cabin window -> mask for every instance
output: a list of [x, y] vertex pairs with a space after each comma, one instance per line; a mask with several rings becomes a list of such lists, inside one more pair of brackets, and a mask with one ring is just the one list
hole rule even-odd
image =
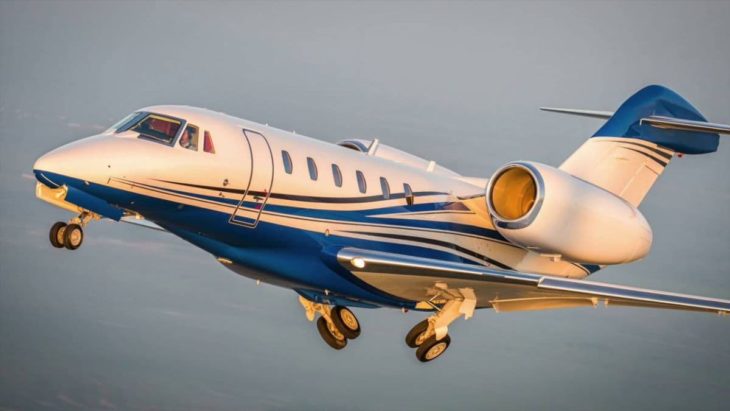
[[415, 197], [412, 190], [410, 185], [406, 183], [403, 184], [404, 190], [404, 196], [406, 200], [407, 205], [413, 205], [414, 203]]
[[183, 131], [180, 137], [179, 141], [179, 145], [184, 148], [194, 151], [198, 151], [198, 129], [196, 126], [188, 124]]
[[389, 199], [390, 197], [390, 188], [387, 179], [383, 177], [380, 177], [380, 183], [383, 196], [384, 199]]
[[315, 180], [316, 181], [318, 177], [318, 173], [316, 164], [314, 160], [310, 157], [307, 157], [307, 162], [309, 173], [311, 180]]
[[335, 164], [332, 164], [332, 170], [334, 181], [336, 187], [342, 187], [343, 181], [341, 171], [339, 167]]
[[204, 133], [204, 145], [203, 143], [204, 152], [208, 153], [215, 154], [215, 150], [212, 137], [209, 131], [206, 130]]
[[158, 142], [165, 144], [172, 145], [181, 127], [183, 120], [164, 116], [156, 114], [147, 114], [144, 118], [134, 124], [130, 129], [131, 131], [138, 132], [140, 138]]
[[282, 158], [284, 166], [285, 172], [288, 174], [292, 174], [293, 170], [293, 164], [290, 156], [288, 152], [284, 150], [282, 150]]
[[356, 174], [359, 191], [364, 194], [367, 190], [367, 186], [365, 177], [363, 173], [357, 169]]

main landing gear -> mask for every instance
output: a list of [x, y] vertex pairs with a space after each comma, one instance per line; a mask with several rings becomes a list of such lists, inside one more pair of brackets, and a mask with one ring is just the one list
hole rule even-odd
[[333, 306], [313, 302], [305, 298], [300, 296], [299, 300], [304, 308], [308, 320], [313, 322], [317, 312], [321, 315], [317, 320], [317, 328], [322, 339], [331, 347], [337, 350], [343, 349], [347, 345], [347, 341], [358, 337], [361, 332], [359, 322], [354, 314], [348, 308], [341, 306]]
[[448, 326], [462, 315], [467, 319], [472, 316], [476, 305], [476, 299], [472, 289], [468, 289], [448, 290], [448, 288], [436, 286], [441, 289], [439, 295], [448, 295], [449, 300], [441, 307], [432, 304], [437, 313], [418, 323], [409, 331], [405, 338], [406, 344], [412, 348], [416, 348], [416, 356], [420, 362], [429, 362], [441, 356], [447, 349], [452, 341], [448, 333]]
[[65, 248], [70, 250], [74, 250], [80, 247], [83, 242], [84, 234], [82, 227], [86, 226], [87, 223], [92, 220], [93, 215], [83, 211], [80, 215], [72, 219], [67, 223], [61, 222], [57, 222], [52, 225], [49, 234], [49, 239], [52, 246], [56, 248]]

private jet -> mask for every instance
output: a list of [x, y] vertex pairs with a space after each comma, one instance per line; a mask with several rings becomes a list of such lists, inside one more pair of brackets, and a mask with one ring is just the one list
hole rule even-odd
[[225, 267], [253, 280], [291, 289], [296, 292], [308, 320], [314, 321], [323, 341], [338, 351], [361, 334], [361, 324], [351, 309], [384, 307], [431, 313], [405, 334], [405, 342], [423, 363], [439, 358], [450, 345], [449, 324], [460, 318], [470, 319], [478, 308], [505, 312], [580, 307], [615, 306], [662, 308], [728, 314], [730, 300], [718, 299], [587, 281], [588, 276], [607, 266], [630, 263], [648, 255], [653, 241], [652, 229], [638, 207], [673, 157], [716, 152], [721, 134], [730, 134], [730, 126], [708, 122], [691, 104], [667, 87], [652, 85], [637, 91], [614, 112], [543, 107], [547, 111], [604, 119], [605, 123], [558, 167], [531, 161], [511, 161], [487, 178], [467, 177], [430, 161], [381, 143], [378, 139], [349, 139], [333, 144], [206, 109], [172, 105], [150, 106], [134, 112], [102, 133], [67, 144], [40, 157], [34, 164], [37, 198], [73, 213], [73, 218], [52, 225], [49, 236], [52, 247], [71, 250], [81, 247], [87, 224], [103, 219], [132, 223], [168, 232], [206, 251]]

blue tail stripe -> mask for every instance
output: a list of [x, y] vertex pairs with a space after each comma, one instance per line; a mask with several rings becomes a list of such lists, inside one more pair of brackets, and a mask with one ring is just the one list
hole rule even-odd
[[625, 101], [608, 121], [595, 133], [592, 137], [624, 137], [641, 139], [652, 142], [677, 152], [689, 154], [703, 154], [717, 151], [719, 143], [719, 135], [715, 133], [708, 133], [663, 129], [640, 123], [641, 119], [652, 115], [699, 121], [707, 121], [703, 115], [683, 98], [673, 91], [665, 87], [657, 85], [650, 85], [640, 90]]

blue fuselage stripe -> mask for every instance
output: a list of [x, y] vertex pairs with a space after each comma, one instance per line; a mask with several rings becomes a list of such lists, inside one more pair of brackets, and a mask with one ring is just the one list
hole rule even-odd
[[[244, 275], [286, 285], [299, 290], [329, 290], [333, 296], [373, 304], [413, 308], [413, 302], [401, 300], [373, 288], [337, 265], [329, 263], [322, 256], [322, 250], [343, 247], [354, 247], [473, 264], [473, 260], [460, 256], [457, 252], [472, 256], [473, 252], [444, 243], [435, 248], [423, 237], [411, 236], [398, 243], [399, 238], [374, 237], [371, 232], [364, 236], [354, 237], [342, 235], [332, 235], [261, 221], [256, 229], [230, 224], [229, 219], [238, 202], [234, 199], [229, 199], [138, 183], [131, 183], [155, 192], [203, 201], [209, 204], [229, 209], [230, 213], [194, 206], [99, 184], [89, 183], [62, 175], [35, 170], [39, 181], [74, 187], [105, 200], [114, 206], [135, 211], [173, 233], [216, 256], [233, 260], [242, 270], [232, 269]], [[465, 235], [491, 241], [508, 242], [495, 231], [457, 223], [392, 218], [394, 214], [450, 210], [461, 210], [463, 205], [452, 202], [442, 202], [348, 211], [315, 209], [274, 204], [265, 205], [265, 213], [289, 218], [352, 224], [354, 230], [365, 225], [416, 230], [438, 231], [453, 235]], [[510, 268], [479, 254], [476, 258], [501, 268]], [[243, 205], [253, 208], [256, 204], [247, 203]], [[281, 258], [285, 250], [287, 258]], [[387, 214], [387, 218], [376, 216]]]

